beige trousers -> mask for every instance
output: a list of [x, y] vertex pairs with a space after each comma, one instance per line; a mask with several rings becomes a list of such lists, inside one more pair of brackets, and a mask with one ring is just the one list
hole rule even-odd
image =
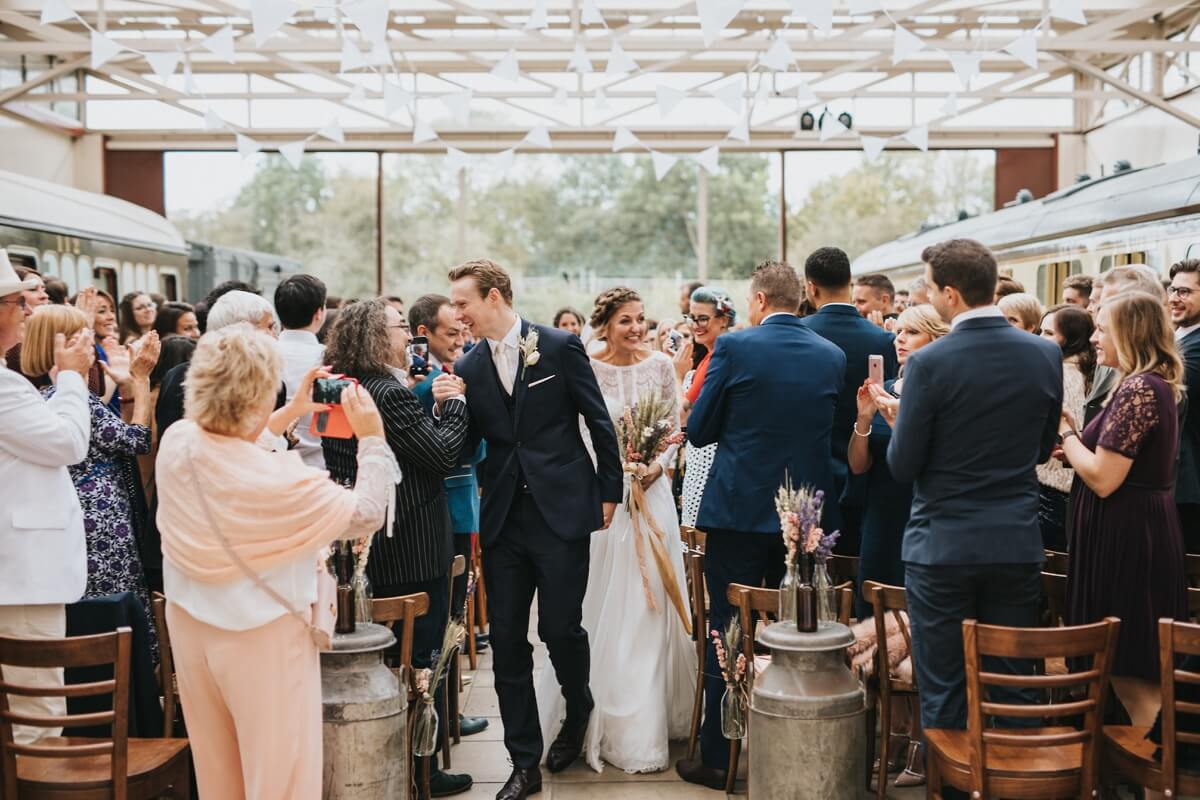
[[[64, 638], [66, 634], [65, 606], [61, 604], [44, 605], [0, 606], [0, 636], [15, 638], [35, 638], [39, 639]], [[8, 666], [0, 666], [6, 680], [18, 685], [45, 687], [63, 687], [65, 671], [61, 668], [23, 668]], [[65, 697], [27, 697], [9, 696], [13, 711], [27, 714], [63, 716], [67, 713]], [[29, 744], [41, 738], [61, 735], [62, 728], [44, 728], [16, 725], [13, 730], [16, 743]]]
[[322, 715], [319, 654], [306, 625], [289, 613], [261, 627], [245, 631], [227, 631], [196, 620], [176, 604], [168, 603], [166, 613], [182, 705], [195, 765], [200, 800], [320, 800], [322, 788]]

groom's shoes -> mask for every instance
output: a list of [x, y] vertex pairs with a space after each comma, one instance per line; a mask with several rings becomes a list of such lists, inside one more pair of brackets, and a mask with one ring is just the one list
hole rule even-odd
[[587, 714], [568, 715], [558, 735], [550, 747], [546, 759], [547, 768], [552, 773], [561, 772], [571, 765], [578, 757], [582, 749], [591, 713]]
[[524, 800], [527, 796], [540, 793], [542, 786], [542, 776], [539, 768], [535, 766], [531, 768], [514, 767], [512, 774], [501, 790], [496, 796], [496, 800]]
[[727, 772], [705, 766], [700, 759], [689, 760], [684, 759], [677, 762], [676, 771], [684, 781], [717, 790], [724, 790], [726, 782]]

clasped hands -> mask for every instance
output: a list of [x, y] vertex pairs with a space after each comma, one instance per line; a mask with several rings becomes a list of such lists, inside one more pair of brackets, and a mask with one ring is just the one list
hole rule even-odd
[[461, 377], [448, 373], [443, 373], [434, 379], [431, 387], [432, 393], [436, 406], [440, 409], [445, 401], [455, 397], [464, 397], [466, 393], [466, 383]]

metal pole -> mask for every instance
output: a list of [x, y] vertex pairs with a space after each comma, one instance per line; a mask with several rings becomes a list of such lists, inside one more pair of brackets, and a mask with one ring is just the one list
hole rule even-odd
[[376, 209], [376, 293], [381, 297], [384, 293], [384, 231], [383, 204], [384, 185], [383, 152], [377, 151]]
[[787, 151], [781, 149], [780, 156], [779, 214], [779, 257], [780, 261], [786, 261], [788, 256], [787, 226], [786, 175], [786, 157]]
[[461, 264], [466, 258], [466, 202], [467, 184], [465, 167], [458, 170], [458, 195], [456, 203], [456, 261]]
[[708, 175], [707, 170], [700, 166], [698, 170], [697, 201], [697, 255], [698, 279], [702, 282], [707, 282], [708, 270]]

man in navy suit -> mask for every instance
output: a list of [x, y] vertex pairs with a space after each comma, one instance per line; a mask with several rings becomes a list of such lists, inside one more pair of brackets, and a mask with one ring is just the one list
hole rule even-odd
[[1181, 426], [1179, 463], [1175, 489], [1175, 498], [1188, 553], [1195, 553], [1200, 546], [1200, 260], [1189, 259], [1173, 265], [1170, 270], [1171, 284], [1168, 294], [1168, 306], [1179, 349], [1185, 368], [1185, 384], [1188, 390], [1186, 415]]
[[[829, 456], [829, 436], [846, 366], [844, 355], [836, 346], [804, 327], [796, 315], [802, 290], [796, 271], [785, 262], [767, 262], [756, 268], [750, 284], [749, 315], [753, 328], [719, 337], [699, 396], [688, 418], [688, 439], [694, 447], [719, 443], [698, 513], [697, 527], [707, 532], [705, 578], [711, 605], [708, 628], [723, 631], [733, 613], [725, 595], [730, 583], [777, 586], [783, 577], [785, 553], [773, 497], [788, 476], [795, 485], [811, 484], [831, 497], [834, 483]], [[701, 735], [701, 760], [678, 762], [677, 771], [687, 781], [719, 789], [725, 785], [730, 743], [721, 734], [720, 701], [724, 689], [711, 640], [707, 652], [704, 719]], [[832, 531], [836, 505], [826, 503], [825, 529]]]
[[[542, 738], [534, 690], [532, 649], [528, 640], [530, 607], [536, 590], [539, 605], [538, 628], [566, 700], [566, 721], [547, 754], [546, 765], [553, 773], [562, 770], [579, 756], [593, 704], [589, 684], [590, 655], [587, 632], [582, 628], [582, 605], [589, 572], [590, 534], [608, 526], [623, 492], [623, 472], [614, 428], [582, 343], [574, 334], [521, 320], [512, 307], [512, 286], [507, 272], [491, 261], [477, 259], [451, 270], [451, 298], [457, 318], [477, 338], [478, 344], [456, 362], [454, 375], [440, 375], [431, 386], [436, 403], [450, 402], [465, 391], [470, 419], [466, 453], [485, 438], [489, 453], [478, 469], [482, 493], [480, 535], [483, 549], [495, 677], [506, 744], [514, 769], [496, 800], [520, 800], [541, 790]], [[595, 468], [580, 433], [580, 416], [589, 429], [597, 461]]]
[[880, 355], [884, 359], [884, 379], [896, 378], [898, 362], [893, 343], [893, 335], [863, 317], [852, 301], [850, 262], [845, 252], [835, 247], [824, 247], [813, 252], [806, 260], [804, 274], [807, 297], [819, 309], [816, 314], [804, 318], [801, 323], [838, 346], [846, 356], [846, 371], [833, 421], [831, 441], [835, 492], [832, 496], [841, 506], [841, 534], [837, 547], [838, 552], [857, 555], [859, 551], [861, 521], [863, 516], [863, 490], [866, 475], [857, 479], [849, 473], [847, 462], [848, 448], [857, 412], [856, 392], [868, 376], [870, 355]]
[[951, 326], [951, 333], [911, 355], [906, 364], [902, 398], [897, 401], [879, 387], [870, 387], [883, 415], [894, 428], [887, 461], [897, 482], [914, 482], [914, 499], [902, 546], [915, 667], [924, 727], [961, 729], [966, 727], [965, 675], [961, 626], [964, 619], [1007, 626], [1036, 626], [1043, 550], [1038, 520], [1038, 485], [1034, 466], [1047, 460], [1056, 442], [1063, 396], [1061, 350], [1052, 342], [1011, 327], [993, 302], [998, 268], [990, 251], [978, 242], [958, 238], [927, 248], [922, 255], [934, 307]]

